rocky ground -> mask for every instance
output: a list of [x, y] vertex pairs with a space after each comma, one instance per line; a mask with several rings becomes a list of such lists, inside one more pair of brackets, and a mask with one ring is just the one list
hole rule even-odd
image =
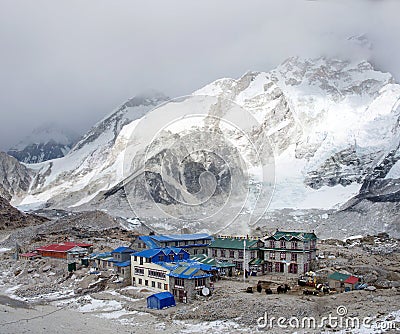
[[44, 217], [38, 215], [30, 214], [26, 214], [20, 211], [9, 204], [7, 200], [0, 196], [0, 230], [11, 230], [22, 227], [41, 224], [49, 220]]

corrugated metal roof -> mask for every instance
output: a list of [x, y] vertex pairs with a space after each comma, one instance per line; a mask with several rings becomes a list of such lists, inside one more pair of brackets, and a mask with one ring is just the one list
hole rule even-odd
[[143, 241], [149, 249], [150, 248], [157, 248], [161, 246], [155, 242], [151, 237], [152, 236], [140, 236], [139, 239]]
[[249, 262], [249, 265], [259, 265], [264, 263], [264, 260], [263, 259], [255, 258], [253, 259]]
[[131, 265], [131, 261], [129, 259], [128, 261], [120, 262], [114, 262], [114, 266], [121, 267], [127, 267]]
[[293, 240], [307, 241], [310, 240], [317, 240], [315, 233], [302, 232], [290, 231], [276, 231], [273, 235], [266, 239], [272, 239], [279, 240], [283, 239], [288, 241]]
[[232, 249], [244, 249], [244, 241], [246, 241], [246, 249], [256, 248], [258, 240], [252, 239], [247, 239], [225, 238], [215, 238], [213, 242], [211, 243], [209, 247], [211, 248]]
[[169, 292], [159, 292], [161, 293], [157, 293], [152, 295], [146, 298], [150, 298], [152, 297], [156, 298], [160, 300], [170, 298], [172, 297], [173, 299], [173, 295]]
[[136, 252], [132, 249], [128, 247], [120, 246], [122, 247], [119, 247], [113, 250], [111, 253], [132, 253]]
[[63, 242], [65, 243], [53, 244], [52, 244], [40, 247], [35, 250], [39, 251], [43, 251], [60, 252], [66, 252], [71, 249], [75, 247], [81, 247], [85, 248], [90, 247], [93, 245], [91, 244], [81, 243], [67, 242]]
[[331, 274], [328, 277], [328, 279], [339, 281], [343, 282], [350, 277], [350, 275], [337, 272], [335, 272]]
[[201, 234], [180, 234], [160, 235], [154, 235], [148, 236], [154, 240], [161, 242], [172, 241], [190, 241], [202, 239], [213, 239], [211, 238], [213, 237], [208, 234], [203, 233]]
[[171, 254], [172, 253], [177, 255], [181, 253], [187, 253], [186, 251], [181, 248], [172, 247], [169, 247], [165, 248], [160, 248], [148, 249], [138, 252], [131, 254], [134, 256], [149, 258], [153, 257], [158, 254], [167, 255]]
[[353, 284], [357, 283], [360, 280], [357, 277], [353, 276], [349, 276], [344, 282], [346, 283]]

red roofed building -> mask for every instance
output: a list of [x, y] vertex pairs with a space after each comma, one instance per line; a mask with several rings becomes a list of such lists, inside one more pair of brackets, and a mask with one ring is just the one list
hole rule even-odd
[[56, 258], [67, 259], [67, 254], [75, 248], [77, 247], [82, 248], [88, 249], [92, 247], [92, 244], [81, 243], [67, 242], [63, 242], [63, 243], [47, 245], [48, 246], [43, 246], [36, 249], [37, 253], [42, 256], [45, 257], [52, 257]]

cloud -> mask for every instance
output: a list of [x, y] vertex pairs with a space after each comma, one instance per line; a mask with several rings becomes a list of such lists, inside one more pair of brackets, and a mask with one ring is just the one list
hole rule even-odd
[[[382, 71], [390, 71], [396, 78], [400, 78], [400, 37], [400, 22], [396, 16], [400, 8], [399, 1], [345, 0], [322, 0], [316, 1], [294, 0], [265, 0], [240, 2], [226, 1], [161, 1], [107, 0], [31, 1], [3, 0], [0, 5], [0, 108], [1, 112], [0, 133], [0, 149], [6, 149], [42, 123], [55, 121], [82, 133], [128, 98], [148, 88], [159, 89], [171, 97], [186, 94], [220, 77], [238, 77], [248, 70], [269, 71], [289, 56], [317, 57], [321, 55], [343, 58], [368, 58]], [[373, 46], [370, 50], [356, 43], [348, 42], [348, 36], [366, 35]]]

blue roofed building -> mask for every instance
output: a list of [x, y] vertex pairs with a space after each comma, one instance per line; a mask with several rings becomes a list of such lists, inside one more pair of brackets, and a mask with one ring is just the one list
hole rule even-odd
[[133, 285], [147, 287], [159, 292], [170, 291], [180, 302], [189, 302], [194, 298], [196, 294], [201, 294], [204, 288], [209, 289], [212, 266], [195, 261], [190, 259], [190, 255], [186, 249], [175, 247], [147, 249], [131, 254], [131, 280]]
[[207, 248], [209, 244], [213, 241], [213, 237], [208, 234], [202, 233], [196, 234], [180, 234], [158, 235], [149, 235], [135, 236], [132, 241], [131, 248], [139, 250], [156, 248], [177, 247], [182, 248], [188, 251], [190, 255], [207, 254]]
[[147, 297], [147, 307], [151, 309], [162, 309], [164, 308], [176, 306], [175, 300], [173, 295], [169, 292], [160, 292]]
[[89, 258], [89, 265], [93, 268], [106, 271], [111, 270], [116, 274], [120, 282], [126, 285], [130, 284], [131, 272], [131, 254], [136, 251], [127, 246], [122, 246], [115, 249], [110, 252], [97, 253], [93, 253]]

